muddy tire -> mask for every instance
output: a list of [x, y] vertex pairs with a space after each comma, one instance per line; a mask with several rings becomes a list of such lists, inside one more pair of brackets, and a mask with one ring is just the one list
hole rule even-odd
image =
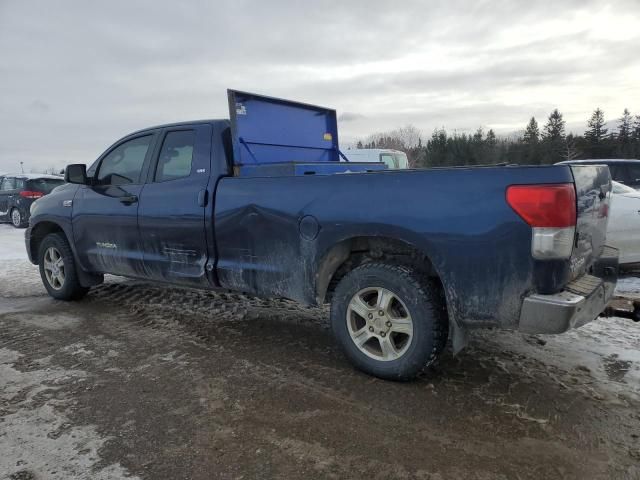
[[434, 363], [446, 344], [448, 332], [448, 325], [444, 298], [437, 282], [425, 280], [408, 267], [381, 263], [367, 263], [356, 268], [343, 277], [336, 287], [331, 306], [331, 323], [334, 334], [349, 360], [359, 369], [371, 375], [390, 380], [411, 380], [427, 367]]
[[42, 241], [39, 248], [38, 259], [40, 274], [44, 285], [49, 295], [56, 299], [68, 301], [71, 300], [77, 300], [85, 296], [89, 289], [80, 285], [77, 275], [74, 256], [68, 243], [63, 234], [57, 233], [53, 233], [46, 236]]

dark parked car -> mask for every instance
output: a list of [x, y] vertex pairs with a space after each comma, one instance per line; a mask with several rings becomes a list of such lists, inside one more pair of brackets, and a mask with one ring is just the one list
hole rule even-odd
[[57, 186], [64, 184], [62, 177], [52, 175], [36, 174], [6, 174], [0, 177], [0, 222], [10, 222], [17, 228], [23, 228], [27, 226], [29, 220], [31, 204], [37, 199], [49, 193]]
[[558, 163], [561, 164], [584, 165], [590, 165], [599, 164], [608, 166], [613, 180], [628, 186], [632, 188], [640, 190], [640, 160], [634, 159], [587, 159], [583, 160], [571, 160]]

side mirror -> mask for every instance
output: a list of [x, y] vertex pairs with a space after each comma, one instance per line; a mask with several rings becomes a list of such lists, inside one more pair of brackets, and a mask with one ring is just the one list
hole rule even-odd
[[88, 185], [88, 179], [86, 173], [86, 164], [71, 164], [66, 167], [65, 172], [64, 178], [66, 183], [81, 184]]

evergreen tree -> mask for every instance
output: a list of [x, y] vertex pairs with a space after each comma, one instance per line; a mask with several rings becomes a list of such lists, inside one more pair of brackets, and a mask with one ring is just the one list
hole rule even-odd
[[565, 145], [564, 160], [572, 160], [577, 159], [580, 155], [578, 150], [576, 146], [576, 140], [573, 134], [569, 134], [566, 138]]
[[565, 139], [565, 122], [561, 113], [556, 108], [550, 115], [543, 131], [543, 148], [541, 156], [541, 163], [555, 163], [563, 160], [566, 146]]
[[525, 130], [523, 139], [525, 143], [530, 145], [539, 143], [540, 134], [538, 124], [535, 117], [531, 117], [531, 118]]
[[618, 141], [624, 144], [629, 142], [631, 138], [633, 125], [632, 124], [632, 118], [629, 109], [625, 108], [622, 116], [619, 121], [617, 136]]
[[624, 108], [623, 116], [619, 120], [618, 129], [613, 142], [617, 156], [624, 158], [631, 158], [634, 156], [633, 133], [633, 119], [628, 109]]
[[602, 143], [606, 136], [608, 130], [604, 127], [605, 123], [603, 111], [599, 108], [596, 108], [592, 115], [587, 124], [587, 129], [584, 136], [589, 142], [596, 145]]
[[495, 133], [491, 128], [488, 132], [485, 140], [485, 144], [491, 148], [495, 148], [497, 144], [497, 139]]
[[636, 115], [633, 125], [631, 136], [631, 141], [630, 154], [631, 158], [640, 158], [640, 115]]
[[549, 115], [548, 121], [544, 128], [543, 135], [543, 139], [550, 141], [563, 141], [565, 137], [565, 122], [561, 113], [559, 113], [558, 109], [554, 109], [554, 111]]
[[[534, 116], [531, 118], [525, 130], [522, 140], [523, 143], [521, 152], [518, 160], [523, 163], [536, 165], [541, 163], [541, 155], [539, 141], [540, 143], [540, 132], [538, 124]], [[511, 162], [517, 159], [511, 158]]]

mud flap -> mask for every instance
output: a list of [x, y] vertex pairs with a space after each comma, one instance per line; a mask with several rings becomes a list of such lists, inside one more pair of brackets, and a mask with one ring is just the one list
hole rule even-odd
[[455, 321], [450, 321], [450, 330], [449, 335], [452, 340], [453, 355], [455, 356], [463, 350], [467, 346], [468, 342], [468, 332], [466, 328], [458, 326]]
[[104, 283], [104, 275], [100, 274], [95, 274], [84, 272], [81, 268], [77, 267], [76, 272], [78, 277], [78, 281], [82, 287], [90, 287], [98, 285]]

